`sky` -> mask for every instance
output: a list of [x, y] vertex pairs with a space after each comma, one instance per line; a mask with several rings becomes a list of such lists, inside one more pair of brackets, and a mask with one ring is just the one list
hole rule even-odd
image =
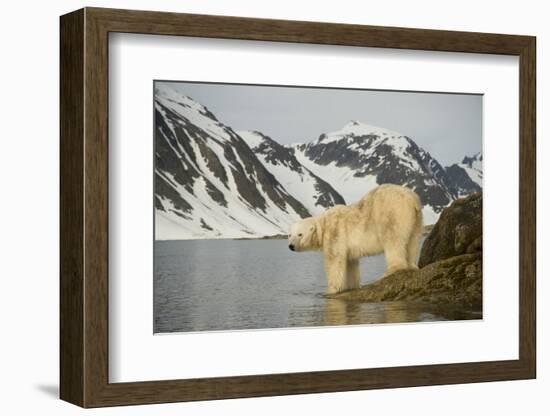
[[203, 83], [170, 82], [171, 86], [208, 108], [220, 121], [236, 130], [258, 130], [281, 144], [312, 142], [322, 134], [340, 130], [345, 124], [351, 120], [389, 129], [408, 136], [445, 166], [460, 162], [464, 156], [470, 156], [482, 150], [482, 95], [342, 89]]

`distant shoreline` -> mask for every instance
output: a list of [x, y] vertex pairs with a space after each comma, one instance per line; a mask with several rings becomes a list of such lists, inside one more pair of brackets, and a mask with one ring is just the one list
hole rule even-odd
[[287, 239], [289, 235], [283, 234], [280, 234], [276, 235], [267, 236], [255, 237], [245, 237], [233, 238], [233, 240], [276, 240]]
[[[284, 234], [277, 234], [275, 235], [263, 236], [255, 237], [257, 236], [251, 237], [231, 237], [223, 238], [225, 237], [215, 238], [197, 238], [165, 240], [155, 240], [155, 242], [166, 241], [193, 241], [216, 240], [233, 240], [237, 241], [244, 240], [284, 240], [288, 238], [288, 235]], [[434, 223], [429, 225], [425, 225], [422, 232], [423, 237], [427, 236], [431, 231], [435, 225]]]

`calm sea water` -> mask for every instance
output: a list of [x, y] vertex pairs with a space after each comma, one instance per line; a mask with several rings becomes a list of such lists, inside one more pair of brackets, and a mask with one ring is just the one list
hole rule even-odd
[[[469, 312], [443, 307], [402, 302], [352, 303], [323, 297], [326, 286], [322, 255], [318, 253], [297, 253], [289, 251], [286, 240], [192, 240], [186, 241], [155, 241], [154, 310], [154, 333], [254, 329], [333, 325], [473, 319]], [[361, 283], [365, 284], [381, 277], [385, 270], [385, 259], [382, 255], [361, 259]]]

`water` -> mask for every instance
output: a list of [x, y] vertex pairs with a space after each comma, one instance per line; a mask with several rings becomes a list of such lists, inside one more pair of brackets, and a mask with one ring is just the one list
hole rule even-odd
[[[472, 318], [468, 313], [439, 306], [402, 302], [356, 303], [322, 297], [327, 287], [321, 253], [296, 253], [288, 250], [286, 240], [190, 240], [186, 241], [160, 241], [155, 243], [154, 316], [154, 332], [177, 332], [302, 327], [329, 325], [430, 321]], [[377, 280], [385, 272], [385, 260], [383, 255], [361, 259], [361, 284]]]

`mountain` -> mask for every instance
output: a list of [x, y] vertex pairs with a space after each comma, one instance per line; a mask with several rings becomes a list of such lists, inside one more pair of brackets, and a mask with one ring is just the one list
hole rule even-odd
[[176, 239], [226, 237], [231, 238], [285, 233], [292, 222], [311, 215], [304, 205], [287, 192], [277, 179], [266, 169], [243, 139], [229, 127], [220, 122], [207, 108], [163, 84], [157, 84], [155, 88], [154, 116], [155, 120], [155, 196], [155, 239]]
[[392, 183], [403, 185], [415, 191], [422, 201], [425, 225], [435, 223], [441, 211], [457, 198], [482, 190], [482, 156], [478, 153], [444, 169], [439, 162], [407, 136], [390, 130], [350, 120], [341, 130], [320, 135], [315, 141], [284, 146], [259, 131], [236, 131], [219, 121], [209, 109], [174, 89], [168, 84], [156, 84], [154, 104], [155, 133], [155, 236], [156, 240], [177, 239], [259, 237], [286, 233], [290, 224], [302, 218], [317, 214], [336, 204], [353, 203], [379, 184]]
[[277, 178], [287, 191], [291, 195], [305, 206], [311, 214], [316, 215], [337, 204], [345, 204], [343, 197], [329, 184], [306, 168], [297, 160], [293, 150], [278, 143], [260, 132], [254, 131], [239, 131], [238, 133], [245, 141], [270, 173]]
[[424, 220], [426, 224], [434, 223], [442, 209], [447, 206], [458, 196], [455, 190], [449, 187], [450, 180], [445, 169], [426, 151], [405, 135], [386, 129], [350, 120], [342, 129], [335, 132], [323, 134], [317, 139], [309, 143], [292, 145], [297, 160], [308, 169], [338, 190], [348, 204], [355, 202], [378, 184], [391, 183], [407, 186], [418, 194], [424, 206]]
[[475, 192], [480, 192], [482, 188], [483, 171], [482, 166], [483, 159], [481, 153], [477, 153], [471, 157], [464, 157], [461, 163], [454, 164], [446, 168], [449, 179], [449, 187], [460, 197], [466, 196]]

